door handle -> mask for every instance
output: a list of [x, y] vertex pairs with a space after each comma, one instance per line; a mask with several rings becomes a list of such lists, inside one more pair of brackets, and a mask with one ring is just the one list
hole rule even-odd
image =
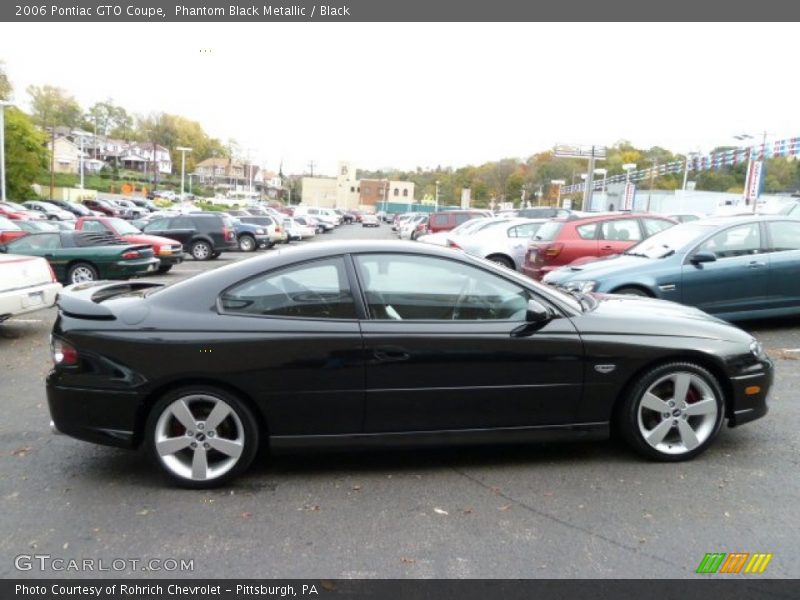
[[55, 256], [51, 253], [46, 253], [45, 255], [44, 253], [44, 258], [49, 259], [53, 259], [54, 257]]
[[601, 248], [603, 250], [610, 250], [614, 248], [610, 245], [606, 245]]
[[381, 348], [376, 348], [373, 352], [374, 357], [381, 362], [398, 362], [407, 360], [410, 358], [410, 354], [401, 348], [391, 347], [383, 347]]
[[766, 267], [766, 263], [757, 261], [753, 261], [748, 264], [748, 268], [752, 269]]

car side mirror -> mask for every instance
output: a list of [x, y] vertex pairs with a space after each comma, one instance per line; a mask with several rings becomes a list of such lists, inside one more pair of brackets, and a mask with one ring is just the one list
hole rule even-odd
[[690, 262], [696, 265], [704, 263], [714, 262], [717, 260], [716, 256], [713, 252], [707, 251], [698, 251], [690, 258]]
[[527, 303], [527, 304], [525, 321], [531, 324], [543, 324], [552, 319], [552, 314], [551, 310], [536, 300], [530, 298]]

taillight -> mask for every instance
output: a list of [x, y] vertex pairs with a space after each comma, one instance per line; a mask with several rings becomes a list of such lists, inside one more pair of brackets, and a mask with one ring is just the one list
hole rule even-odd
[[277, 232], [275, 233], [280, 233], [282, 231], [280, 226], [276, 226], [275, 231]]
[[47, 265], [50, 273], [52, 283], [53, 282], [57, 282], [57, 279], [55, 274], [54, 271], [48, 261]]
[[234, 235], [234, 231], [226, 227], [224, 227], [223, 231], [225, 239], [229, 240], [233, 239]]
[[563, 248], [563, 244], [559, 243], [553, 243], [555, 244], [550, 244], [544, 247], [540, 254], [544, 257], [551, 259], [557, 257], [561, 252]]
[[72, 366], [78, 364], [78, 355], [75, 348], [61, 339], [51, 336], [50, 344], [52, 360], [53, 360], [54, 364], [61, 366]]
[[451, 248], [460, 249], [462, 248], [455, 242], [451, 240], [448, 240], [447, 243], [447, 247]]
[[129, 260], [141, 258], [141, 254], [137, 251], [133, 250], [125, 252], [122, 255], [122, 259], [125, 260]]

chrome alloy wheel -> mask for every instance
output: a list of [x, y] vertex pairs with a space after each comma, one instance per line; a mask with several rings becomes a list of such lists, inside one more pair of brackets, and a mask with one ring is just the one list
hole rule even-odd
[[648, 387], [640, 399], [637, 414], [639, 432], [647, 444], [660, 453], [674, 455], [690, 452], [705, 442], [714, 433], [718, 415], [719, 403], [715, 392], [701, 376], [687, 371], [675, 371], [658, 379]]
[[95, 274], [93, 270], [87, 266], [81, 265], [74, 268], [71, 273], [71, 283], [75, 284], [80, 283], [87, 282], [95, 280]]
[[192, 394], [180, 398], [168, 405], [159, 416], [154, 433], [155, 449], [163, 465], [173, 474], [180, 478], [200, 482], [214, 480], [228, 473], [239, 461], [245, 446], [244, 428], [238, 415], [228, 403], [214, 396], [199, 394]]

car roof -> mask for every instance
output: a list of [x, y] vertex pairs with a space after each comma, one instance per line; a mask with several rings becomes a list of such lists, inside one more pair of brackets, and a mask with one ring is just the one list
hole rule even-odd
[[689, 224], [706, 224], [721, 225], [733, 223], [748, 223], [754, 221], [800, 221], [800, 218], [790, 216], [780, 215], [745, 214], [747, 215], [713, 216], [701, 219], [688, 223]]

